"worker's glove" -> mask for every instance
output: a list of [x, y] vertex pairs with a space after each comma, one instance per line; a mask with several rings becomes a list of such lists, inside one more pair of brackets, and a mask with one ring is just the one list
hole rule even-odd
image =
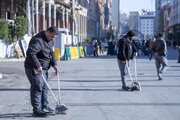
[[55, 72], [56, 75], [60, 73], [60, 71], [57, 66], [52, 67], [54, 68]]

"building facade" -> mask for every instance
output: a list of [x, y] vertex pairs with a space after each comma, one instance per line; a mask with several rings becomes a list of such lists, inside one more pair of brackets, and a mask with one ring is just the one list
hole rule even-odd
[[171, 13], [172, 15], [170, 19], [171, 23], [170, 24], [171, 29], [170, 32], [170, 37], [172, 33], [172, 37], [169, 38], [172, 38], [172, 43], [173, 41], [175, 45], [176, 44], [180, 43], [180, 0], [171, 0]]
[[104, 25], [106, 29], [110, 27], [112, 19], [111, 17], [112, 17], [111, 9], [112, 7], [112, 0], [105, 0], [104, 14], [105, 18], [104, 19]]
[[120, 12], [119, 8], [120, 4], [119, 6], [119, 1], [115, 0], [112, 0], [112, 7], [111, 11], [112, 15], [112, 21], [111, 19], [112, 23], [111, 21], [112, 26], [115, 26], [116, 30], [115, 30], [117, 34], [118, 34], [122, 33], [120, 31]]
[[154, 24], [155, 12], [148, 12], [147, 14], [141, 15], [139, 16], [138, 23], [138, 31], [142, 33], [143, 35], [144, 33], [145, 39], [154, 37]]
[[5, 19], [11, 21], [17, 16], [23, 16], [27, 18], [27, 35], [30, 37], [40, 32], [41, 31], [45, 30], [51, 26], [56, 26], [62, 30], [59, 31], [65, 31], [67, 36], [64, 41], [65, 41], [64, 44], [73, 45], [78, 45], [78, 43], [82, 43], [87, 38], [91, 40], [91, 39], [96, 38], [100, 39], [104, 37], [104, 32], [105, 26], [109, 26], [111, 22], [111, 8], [112, 0], [0, 0], [0, 19]]
[[132, 30], [138, 30], [138, 22], [139, 12], [137, 11], [133, 11], [135, 12], [129, 12], [129, 29]]

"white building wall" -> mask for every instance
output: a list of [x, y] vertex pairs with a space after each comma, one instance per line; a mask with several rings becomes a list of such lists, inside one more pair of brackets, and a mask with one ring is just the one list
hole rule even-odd
[[144, 15], [146, 16], [141, 16], [139, 17], [138, 28], [141, 33], [148, 37], [153, 37], [154, 35], [154, 20], [155, 16], [150, 15], [152, 16]]
[[[15, 52], [14, 49], [13, 44], [9, 45], [6, 45], [6, 44], [1, 41], [3, 40], [0, 40], [0, 58], [10, 58], [15, 56]], [[23, 38], [25, 39], [21, 40], [22, 45], [23, 49], [23, 51], [26, 55], [26, 51], [28, 47], [29, 42], [31, 38], [32, 37], [30, 37], [26, 34]], [[18, 42], [14, 44], [16, 44], [16, 47], [20, 47], [19, 46]]]
[[5, 58], [6, 54], [6, 46], [3, 42], [2, 43], [0, 39], [0, 58]]

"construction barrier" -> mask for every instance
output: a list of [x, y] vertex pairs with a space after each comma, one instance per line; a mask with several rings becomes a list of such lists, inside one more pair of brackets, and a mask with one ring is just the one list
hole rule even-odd
[[84, 48], [84, 55], [87, 56], [88, 56], [87, 51], [87, 46], [82, 47]]
[[59, 48], [54, 48], [54, 54], [56, 61], [60, 61], [60, 52]]
[[64, 56], [64, 60], [70, 60], [71, 58], [70, 54], [70, 50], [68, 46], [67, 48], [66, 46]]
[[70, 49], [70, 55], [71, 59], [78, 59], [79, 57], [78, 51], [78, 47], [72, 46], [68, 48]]
[[87, 54], [87, 47], [83, 46], [75, 47], [77, 46], [68, 46], [70, 47], [66, 47], [65, 50], [64, 56], [64, 60], [68, 60], [81, 58], [87, 56], [84, 54]]
[[85, 57], [84, 50], [84, 48], [85, 47], [82, 46], [78, 47], [79, 58], [80, 57]]
[[100, 54], [100, 46], [98, 44], [98, 54]]

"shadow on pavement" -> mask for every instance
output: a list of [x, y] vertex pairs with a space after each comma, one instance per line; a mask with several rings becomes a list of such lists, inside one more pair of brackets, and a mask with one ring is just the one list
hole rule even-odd
[[81, 59], [116, 59], [118, 57], [115, 55], [111, 56], [105, 55], [101, 55], [97, 57], [96, 55], [96, 57], [92, 56], [87, 56], [84, 58]]
[[32, 113], [10, 113], [6, 114], [0, 114], [0, 118], [9, 118], [14, 119], [24, 117], [32, 117]]
[[175, 106], [180, 106], [180, 103], [65, 103], [69, 106], [75, 106], [73, 107], [79, 106], [77, 107], [82, 106], [82, 107], [89, 106], [166, 106], [164, 107], [170, 106], [168, 107]]
[[[82, 86], [66, 86], [63, 88], [61, 88], [61, 91], [124, 91], [122, 90], [121, 90], [121, 86], [116, 85], [118, 86], [88, 86], [84, 85], [83, 87], [88, 87], [86, 88], [82, 88]], [[155, 87], [160, 88], [168, 88], [170, 87], [175, 88], [175, 87], [179, 88], [180, 86], [180, 85], [157, 85], [159, 84], [155, 85], [142, 85], [141, 83], [141, 87], [148, 88], [146, 87], [150, 87], [155, 88]], [[17, 91], [29, 91], [29, 89], [18, 89], [4, 88], [5, 89], [0, 89], [0, 91], [10, 91], [8, 92]], [[53, 89], [55, 88], [51, 89], [54, 91], [58, 91], [58, 89]], [[114, 87], [115, 88], [110, 88], [110, 87]], [[158, 81], [160, 80], [155, 80]], [[66, 87], [68, 88], [65, 88]], [[108, 88], [105, 88], [106, 87]]]
[[[121, 83], [121, 80], [59, 80], [62, 82], [68, 82], [66, 83], [71, 82], [76, 82], [89, 83], [96, 83], [94, 82], [99, 83], [103, 82], [101, 83], [112, 82], [116, 82]], [[150, 80], [139, 80], [137, 81], [146, 82], [150, 82], [157, 81], [157, 79], [152, 79]], [[57, 82], [57, 80], [51, 80], [51, 82]], [[127, 81], [129, 81], [128, 79]]]
[[21, 88], [23, 89], [19, 88], [21, 89], [17, 88], [0, 88], [0, 91], [30, 91], [29, 89], [25, 89]]

